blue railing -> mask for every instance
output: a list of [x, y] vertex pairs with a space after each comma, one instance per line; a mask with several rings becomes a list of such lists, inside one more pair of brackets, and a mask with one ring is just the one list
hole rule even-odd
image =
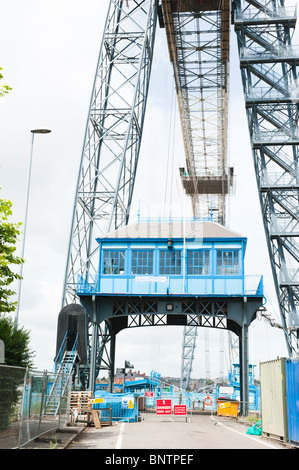
[[63, 355], [65, 351], [66, 345], [67, 336], [68, 332], [66, 332], [64, 337], [57, 355], [55, 359], [54, 368], [53, 372], [57, 372], [57, 368], [60, 363], [61, 363]]
[[[50, 406], [54, 416], [59, 409], [61, 399], [64, 389], [67, 385], [68, 377], [72, 370], [75, 356], [77, 351], [78, 337], [79, 332], [77, 334], [71, 351], [67, 351], [66, 351], [67, 339], [68, 332], [66, 332], [54, 364], [55, 376], [54, 383], [52, 383], [48, 396], [46, 404], [47, 413]], [[65, 363], [63, 364], [63, 360], [66, 352], [69, 354]], [[63, 370], [62, 369], [62, 363], [63, 365]]]
[[121, 275], [117, 276], [109, 275], [79, 275], [77, 285], [77, 294], [103, 294], [107, 295], [111, 294], [138, 295], [166, 295], [171, 294], [199, 296], [221, 295], [222, 296], [263, 296], [263, 276], [254, 275], [240, 276], [155, 276], [148, 275], [142, 276], [127, 276]]
[[[54, 371], [52, 372], [57, 372], [57, 369], [60, 365], [62, 361], [65, 351], [66, 353], [66, 348], [68, 332], [67, 330], [64, 337], [57, 355], [55, 359], [54, 367]], [[78, 340], [78, 334], [80, 333], [77, 333], [71, 352], [72, 356], [75, 354], [77, 348]]]

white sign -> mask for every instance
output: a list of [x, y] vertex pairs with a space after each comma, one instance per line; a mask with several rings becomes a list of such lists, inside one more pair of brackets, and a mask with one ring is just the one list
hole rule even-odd
[[165, 283], [167, 281], [167, 277], [153, 276], [136, 276], [135, 279], [138, 282], [161, 282]]
[[134, 407], [134, 399], [128, 398], [123, 397], [122, 400], [122, 408], [125, 409], [133, 409]]
[[223, 387], [219, 387], [219, 395], [226, 394], [233, 394], [234, 392], [234, 387], [229, 387], [221, 386]]
[[5, 362], [5, 346], [3, 340], [0, 339], [0, 364], [4, 364]]

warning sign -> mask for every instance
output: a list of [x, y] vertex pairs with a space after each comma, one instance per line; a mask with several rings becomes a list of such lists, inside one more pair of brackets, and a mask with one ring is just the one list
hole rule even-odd
[[171, 400], [169, 400], [157, 399], [156, 404], [156, 414], [159, 415], [170, 415], [172, 411]]
[[135, 408], [134, 407], [134, 400], [129, 400], [128, 408], [131, 409]]
[[226, 402], [224, 403], [220, 403], [219, 406], [220, 409], [231, 407], [231, 403], [230, 402]]
[[187, 410], [186, 405], [174, 405], [174, 415], [185, 415], [187, 414]]
[[122, 409], [133, 409], [134, 407], [134, 401], [133, 399], [123, 398], [122, 399]]
[[95, 399], [91, 399], [90, 402], [92, 404], [103, 403], [104, 401], [104, 399], [102, 398], [93, 398]]

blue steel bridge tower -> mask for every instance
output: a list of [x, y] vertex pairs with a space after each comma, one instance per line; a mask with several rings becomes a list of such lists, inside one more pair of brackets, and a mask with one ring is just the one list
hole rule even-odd
[[[184, 191], [191, 197], [194, 218], [209, 216], [211, 198], [219, 216], [213, 220], [225, 226], [226, 221], [225, 201], [233, 186], [234, 169], [228, 166], [227, 128], [228, 124], [230, 38], [234, 27], [238, 41], [241, 73], [254, 162], [267, 243], [286, 342], [290, 356], [298, 353], [299, 316], [298, 311], [298, 143], [298, 51], [291, 43], [296, 21], [296, 8], [284, 5], [284, 0], [110, 0], [91, 97], [75, 196], [63, 291], [62, 308], [80, 301], [77, 290], [78, 276], [98, 275], [99, 244], [95, 240], [128, 225], [141, 144], [157, 25], [164, 29], [173, 70], [183, 137], [186, 165], [179, 170]], [[95, 356], [103, 357], [109, 332], [108, 322], [103, 322], [96, 331], [88, 320], [87, 370], [95, 361]], [[191, 373], [197, 325], [185, 325], [184, 342], [190, 353], [183, 381], [187, 383]]]

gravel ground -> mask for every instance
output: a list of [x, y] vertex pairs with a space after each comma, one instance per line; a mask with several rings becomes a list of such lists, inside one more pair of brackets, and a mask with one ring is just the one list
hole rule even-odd
[[76, 425], [66, 426], [55, 431], [47, 432], [30, 442], [20, 448], [22, 449], [63, 449], [67, 448], [78, 435], [86, 428], [86, 424], [80, 424]]

